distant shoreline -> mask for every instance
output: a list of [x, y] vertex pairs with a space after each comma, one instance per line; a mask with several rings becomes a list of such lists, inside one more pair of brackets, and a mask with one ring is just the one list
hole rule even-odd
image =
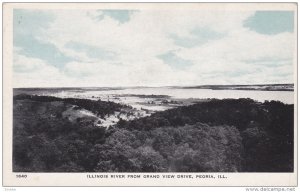
[[20, 87], [14, 88], [12, 89], [19, 90], [33, 91], [40, 90], [54, 90], [52, 89], [59, 90], [81, 90], [85, 91], [90, 90], [90, 91], [95, 90], [99, 90], [99, 89], [103, 91], [107, 90], [117, 90], [128, 89], [149, 88], [168, 88], [189, 89], [202, 89], [223, 90], [238, 90], [269, 91], [294, 91], [294, 84], [252, 84], [244, 85], [240, 84], [242, 85], [205, 85], [183, 86], [127, 86], [121, 87], [123, 86], [113, 87], [104, 87], [106, 86], [100, 87], [48, 87]]
[[295, 90], [293, 89], [260, 89], [244, 88], [182, 88], [185, 89], [204, 89], [219, 90], [225, 90], [240, 91], [238, 90], [243, 91], [288, 91], [292, 92]]
[[252, 85], [205, 85], [195, 86], [181, 87], [184, 89], [203, 89], [222, 90], [240, 90], [259, 91], [294, 91], [294, 84], [254, 84]]

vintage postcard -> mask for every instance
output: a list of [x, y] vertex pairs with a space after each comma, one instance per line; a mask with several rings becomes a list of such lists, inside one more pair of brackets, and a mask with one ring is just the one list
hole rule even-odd
[[4, 3], [3, 11], [3, 186], [297, 186], [297, 3]]

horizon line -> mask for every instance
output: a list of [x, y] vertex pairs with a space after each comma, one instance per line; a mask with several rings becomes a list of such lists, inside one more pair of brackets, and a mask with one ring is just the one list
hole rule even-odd
[[178, 87], [183, 88], [196, 87], [215, 86], [259, 86], [284, 85], [295, 85], [295, 83], [264, 83], [260, 84], [213, 84], [195, 85], [171, 85], [153, 86], [144, 86], [140, 85], [132, 86], [77, 86], [71, 87], [73, 86], [59, 87], [51, 87], [53, 86], [47, 87], [13, 87], [13, 89], [30, 89], [37, 88], [35, 89], [41, 88], [39, 89], [48, 88], [48, 89], [55, 88], [136, 88], [140, 87], [145, 88], [151, 88], [170, 87]]

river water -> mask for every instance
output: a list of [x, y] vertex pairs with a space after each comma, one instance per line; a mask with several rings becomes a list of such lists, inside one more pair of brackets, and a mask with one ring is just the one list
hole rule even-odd
[[[68, 90], [61, 89], [57, 90], [45, 91], [39, 92], [39, 95], [48, 95], [65, 98], [69, 97], [80, 98], [93, 99], [95, 100], [100, 99], [106, 101], [111, 101], [125, 104], [133, 106], [135, 108], [140, 109], [142, 108], [157, 111], [164, 110], [175, 106], [169, 105], [161, 105], [161, 103], [158, 103], [150, 105], [152, 101], [162, 100], [164, 99], [163, 95], [168, 96], [168, 100], [201, 99], [210, 99], [214, 98], [218, 99], [233, 98], [231, 99], [245, 98], [249, 98], [261, 102], [273, 100], [280, 101], [287, 104], [294, 104], [294, 91], [267, 91], [245, 90], [223, 90], [201, 89], [185, 89], [177, 88], [161, 87], [156, 88], [133, 88], [111, 89], [92, 88], [84, 89], [84, 88]], [[162, 97], [152, 97], [158, 95]]]

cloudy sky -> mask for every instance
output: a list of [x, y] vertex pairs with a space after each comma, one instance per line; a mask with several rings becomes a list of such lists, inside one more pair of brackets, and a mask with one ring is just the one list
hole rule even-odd
[[296, 36], [294, 24], [294, 12], [290, 11], [227, 11], [141, 10], [43, 10], [13, 9], [13, 44], [14, 48], [13, 63], [14, 87], [48, 87], [139, 86], [190, 85], [217, 84], [248, 84], [271, 83], [293, 83], [293, 67]]

